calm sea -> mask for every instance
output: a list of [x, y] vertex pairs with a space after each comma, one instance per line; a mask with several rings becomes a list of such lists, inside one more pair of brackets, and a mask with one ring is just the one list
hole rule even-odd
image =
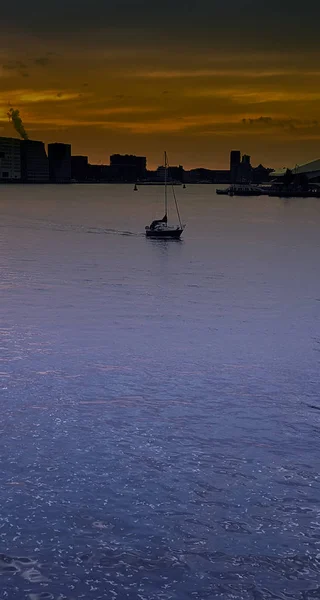
[[316, 599], [320, 597], [320, 401], [319, 397], [320, 321], [320, 199], [286, 200], [271, 198], [230, 198], [216, 195], [213, 185], [176, 188], [183, 220], [188, 223], [181, 242], [145, 239], [144, 226], [162, 213], [163, 188], [101, 185], [63, 186], [0, 186], [0, 383], [1, 405], [0, 434], [0, 597], [9, 600], [206, 600]]

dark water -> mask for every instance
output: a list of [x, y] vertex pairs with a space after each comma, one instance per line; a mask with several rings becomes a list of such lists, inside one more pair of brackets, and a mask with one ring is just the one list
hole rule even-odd
[[161, 207], [162, 188], [144, 187], [134, 194], [131, 186], [0, 187], [0, 305], [1, 327], [0, 381], [1, 403], [0, 442], [0, 573], [1, 599], [117, 600], [306, 599], [320, 598], [320, 401], [319, 396], [320, 308], [319, 247], [320, 201], [218, 197], [211, 186], [179, 188], [180, 208], [188, 225], [182, 242], [149, 241], [140, 233]]

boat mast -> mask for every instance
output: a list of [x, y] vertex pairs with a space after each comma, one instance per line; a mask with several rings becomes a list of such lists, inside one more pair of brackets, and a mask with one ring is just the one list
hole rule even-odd
[[167, 197], [167, 155], [165, 150], [164, 154], [165, 162], [165, 216], [167, 217], [168, 206]]

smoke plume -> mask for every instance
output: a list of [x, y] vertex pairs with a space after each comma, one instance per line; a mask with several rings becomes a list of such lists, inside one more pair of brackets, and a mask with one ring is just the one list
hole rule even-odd
[[13, 124], [16, 131], [18, 132], [22, 139], [26, 140], [29, 139], [21, 118], [19, 110], [11, 108], [7, 114], [9, 118], [9, 119]]

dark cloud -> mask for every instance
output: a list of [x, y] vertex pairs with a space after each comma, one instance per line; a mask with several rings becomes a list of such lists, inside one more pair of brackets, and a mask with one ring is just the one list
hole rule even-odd
[[263, 124], [272, 125], [274, 121], [275, 120], [271, 117], [265, 116], [267, 117], [262, 116], [261, 117], [255, 118], [246, 118], [242, 119], [242, 123], [245, 124], [252, 125], [259, 124]]
[[290, 119], [279, 119], [273, 118], [269, 116], [261, 116], [257, 118], [246, 118], [242, 119], [242, 123], [246, 125], [253, 126], [257, 126], [262, 125], [267, 126], [294, 130], [302, 128], [311, 128], [318, 127], [320, 123], [316, 120]]
[[20, 71], [26, 69], [27, 67], [27, 65], [19, 61], [10, 61], [2, 65], [2, 68], [5, 70], [16, 70]]
[[47, 56], [42, 56], [44, 57], [39, 57], [34, 59], [34, 63], [37, 65], [44, 67], [45, 67], [51, 63], [50, 58]]
[[[86, 32], [98, 31], [131, 30], [133, 38], [138, 40], [142, 28], [146, 38], [152, 40], [155, 34], [165, 39], [170, 31], [170, 38], [167, 43], [181, 40], [192, 45], [196, 41], [208, 47], [230, 46], [230, 51], [236, 52], [238, 43], [246, 47], [264, 44], [274, 48], [278, 46], [299, 48], [308, 47], [319, 49], [318, 25], [320, 17], [320, 4], [314, 0], [305, 0], [303, 4], [297, 0], [254, 0], [226, 0], [222, 2], [210, 0], [182, 0], [155, 2], [148, 0], [118, 0], [114, 2], [103, 0], [59, 0], [49, 3], [42, 0], [16, 0], [16, 3], [5, 3], [1, 10], [1, 22], [12, 29], [17, 28], [44, 36], [51, 34], [56, 37], [67, 36], [78, 33], [82, 35]], [[95, 38], [90, 38], [93, 45]], [[126, 42], [124, 37], [121, 42]]]
[[33, 64], [38, 66], [45, 67], [49, 65], [51, 61], [49, 57], [52, 53], [47, 52], [45, 56], [41, 56], [36, 58], [28, 65], [23, 62], [18, 60], [14, 60], [8, 61], [2, 65], [3, 70], [8, 71], [14, 71], [20, 75], [24, 77], [28, 77], [29, 75], [28, 70]]
[[11, 71], [23, 77], [28, 77], [29, 73], [25, 70], [27, 69], [27, 65], [25, 63], [18, 61], [7, 61], [9, 62], [3, 64], [2, 67], [4, 71]]

